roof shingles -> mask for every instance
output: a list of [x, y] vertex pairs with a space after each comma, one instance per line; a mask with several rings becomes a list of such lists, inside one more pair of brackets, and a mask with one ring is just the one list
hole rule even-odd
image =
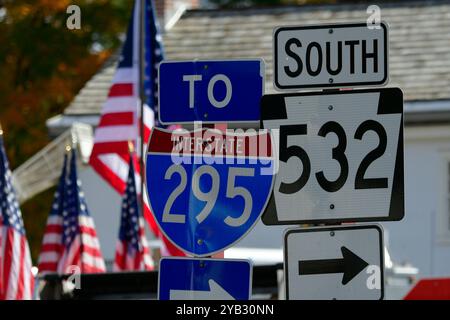
[[[280, 26], [325, 23], [356, 22], [365, 21], [368, 16], [366, 12], [367, 5], [347, 5], [295, 6], [258, 9], [230, 10], [198, 10], [188, 11], [164, 37], [164, 42], [167, 58], [175, 60], [210, 59], [264, 58], [266, 64], [266, 92], [274, 92], [272, 81], [273, 70], [272, 45], [273, 28]], [[435, 1], [408, 1], [380, 4], [382, 19], [389, 24], [389, 41], [390, 45], [389, 62], [389, 86], [397, 86], [403, 89], [407, 101], [450, 99], [450, 0]], [[64, 113], [67, 114], [100, 114], [102, 104], [106, 97], [114, 71], [114, 64], [110, 63], [88, 82]]]

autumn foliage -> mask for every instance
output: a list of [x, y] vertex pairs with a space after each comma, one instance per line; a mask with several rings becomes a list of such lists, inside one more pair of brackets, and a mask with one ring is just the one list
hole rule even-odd
[[[45, 123], [48, 118], [62, 112], [88, 79], [97, 71], [102, 64], [120, 45], [120, 36], [124, 33], [131, 11], [133, 0], [0, 0], [0, 121], [5, 132], [5, 143], [12, 168], [17, 167], [47, 144], [49, 139]], [[22, 209], [34, 257], [38, 254], [42, 231], [51, 203], [52, 194], [48, 192], [29, 201]], [[69, 30], [66, 26], [66, 21], [69, 16], [65, 9], [73, 3], [81, 8], [81, 30]]]

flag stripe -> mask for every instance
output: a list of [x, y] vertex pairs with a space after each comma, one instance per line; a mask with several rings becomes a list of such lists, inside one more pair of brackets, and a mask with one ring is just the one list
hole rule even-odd
[[138, 105], [137, 102], [136, 98], [128, 96], [124, 96], [126, 97], [116, 97], [108, 99], [103, 106], [102, 113], [103, 115], [110, 114], [116, 114], [124, 112], [129, 112], [136, 113]]
[[40, 263], [47, 263], [58, 262], [60, 257], [60, 256], [57, 252], [62, 249], [62, 245], [55, 245], [55, 249], [54, 247], [53, 250], [47, 250], [47, 252], [45, 252], [43, 251], [40, 255]]
[[1, 252], [0, 257], [0, 300], [4, 300], [2, 299], [3, 283], [3, 265], [4, 260], [3, 257], [3, 252], [5, 252], [4, 247], [4, 243], [3, 228], [0, 222], [0, 254]]
[[0, 300], [5, 300], [7, 295], [8, 289], [9, 280], [11, 268], [13, 247], [13, 242], [12, 244], [11, 239], [14, 235], [14, 231], [9, 228], [3, 228], [4, 235], [5, 241], [4, 246], [4, 250], [2, 251], [4, 259], [2, 271], [3, 275], [3, 282], [2, 291], [0, 296]]
[[22, 237], [20, 237], [19, 242], [18, 240], [20, 251], [20, 255], [19, 259], [20, 269], [18, 279], [17, 291], [16, 295], [15, 300], [19, 300], [23, 299], [24, 295], [25, 295], [24, 280], [25, 279], [24, 272], [23, 264], [25, 263], [25, 239]]
[[135, 141], [137, 132], [136, 126], [132, 125], [117, 125], [112, 127], [108, 126], [99, 127], [95, 132], [95, 139], [96, 143], [113, 142], [122, 141], [127, 143], [128, 146], [128, 141]]
[[19, 284], [19, 276], [18, 272], [21, 272], [20, 266], [22, 257], [20, 247], [21, 243], [19, 234], [15, 230], [11, 229], [8, 231], [10, 239], [9, 240], [11, 244], [12, 252], [14, 252], [10, 260], [8, 280], [6, 282], [8, 285], [6, 299], [8, 300], [12, 300], [16, 299], [16, 295]]
[[113, 84], [109, 92], [108, 98], [109, 97], [117, 97], [132, 96], [133, 94], [133, 84], [131, 83], [117, 83]]
[[133, 83], [138, 80], [138, 76], [135, 69], [131, 68], [121, 67], [123, 68], [118, 68], [115, 74], [113, 79], [113, 83]]
[[59, 234], [61, 233], [63, 229], [62, 225], [50, 224], [48, 224], [45, 229], [45, 234]]
[[134, 121], [134, 114], [131, 112], [117, 112], [119, 113], [111, 114], [106, 114], [102, 117], [99, 125], [102, 126], [107, 126], [128, 125], [133, 125]]

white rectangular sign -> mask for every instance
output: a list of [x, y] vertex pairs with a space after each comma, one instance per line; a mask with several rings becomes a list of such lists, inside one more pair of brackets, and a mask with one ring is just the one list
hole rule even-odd
[[288, 230], [285, 234], [284, 253], [285, 259], [286, 299], [291, 300], [380, 300], [384, 297], [383, 231], [380, 225], [361, 225], [357, 226], [307, 228]]
[[364, 22], [355, 24], [346, 24], [324, 25], [293, 27], [281, 27], [274, 30], [274, 83], [276, 88], [280, 90], [290, 89], [313, 88], [352, 87], [386, 84], [388, 78], [388, 26], [383, 22], [376, 28], [372, 26], [368, 27]]
[[265, 95], [261, 101], [262, 128], [271, 129], [275, 148], [275, 154], [279, 155], [278, 167], [272, 196], [262, 218], [265, 225], [284, 224], [325, 223], [371, 221], [402, 220], [404, 213], [403, 110], [403, 96], [401, 90], [396, 88], [317, 93]]

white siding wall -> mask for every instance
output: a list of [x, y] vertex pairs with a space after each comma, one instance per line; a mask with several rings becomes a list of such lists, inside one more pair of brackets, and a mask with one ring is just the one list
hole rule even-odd
[[446, 183], [448, 179], [447, 164], [450, 160], [450, 126], [419, 127], [407, 127], [405, 135], [405, 172], [406, 212], [404, 220], [397, 222], [382, 223], [387, 230], [387, 239], [392, 259], [397, 262], [408, 262], [419, 268], [420, 276], [435, 276], [450, 275], [450, 237], [444, 231], [448, 226], [448, 208], [445, 202], [448, 192]]

